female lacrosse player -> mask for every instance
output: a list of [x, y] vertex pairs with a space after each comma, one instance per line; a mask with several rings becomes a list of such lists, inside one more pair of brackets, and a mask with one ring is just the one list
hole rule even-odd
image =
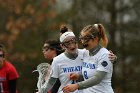
[[17, 80], [19, 76], [15, 68], [10, 62], [6, 60], [5, 55], [5, 49], [3, 45], [0, 45], [0, 93], [16, 93], [17, 84]]
[[[53, 58], [62, 53], [62, 48], [61, 50], [60, 42], [55, 40], [46, 40], [44, 45], [43, 48], [43, 53], [45, 58], [51, 62], [53, 61]], [[60, 86], [60, 83], [59, 78], [51, 89], [50, 92], [51, 93], [57, 93], [58, 90]]]
[[[75, 84], [68, 85], [63, 88], [63, 90], [65, 93], [69, 93], [70, 91], [74, 91], [78, 89], [80, 90], [84, 88], [83, 93], [114, 93], [112, 88], [111, 85], [111, 79], [113, 70], [113, 66], [108, 57], [108, 55], [109, 51], [105, 48], [107, 46], [107, 42], [108, 42], [105, 34], [105, 30], [102, 24], [95, 24], [93, 25], [88, 25], [85, 27], [83, 29], [80, 34], [80, 39], [82, 43], [85, 47], [88, 51], [89, 49], [89, 55], [87, 55], [84, 57], [82, 69], [82, 73], [85, 81], [79, 82]], [[101, 40], [103, 42], [100, 44]]]
[[[82, 66], [83, 56], [87, 54], [84, 53], [87, 53], [85, 49], [81, 50], [82, 49], [78, 49], [77, 42], [76, 43], [76, 38], [73, 32], [72, 32], [67, 28], [65, 26], [65, 29], [61, 29], [61, 34], [60, 39], [61, 45], [65, 51], [65, 52], [61, 54], [54, 58], [53, 62], [52, 63], [52, 70], [51, 75], [49, 81], [45, 83], [40, 92], [40, 93], [44, 93], [48, 91], [53, 85], [57, 79], [58, 77], [61, 83], [61, 85], [59, 89], [58, 93], [63, 93], [62, 89], [63, 87], [64, 86], [68, 84], [73, 84], [77, 82], [76, 80], [70, 80], [69, 75], [72, 73], [76, 73], [81, 74]], [[82, 91], [81, 90], [77, 90], [72, 93], [82, 93]]]
[[[51, 64], [52, 61], [54, 57], [55, 57], [61, 53], [62, 53], [62, 48], [61, 50], [60, 42], [56, 40], [53, 40], [49, 39], [51, 40], [46, 40], [43, 46], [42, 51], [45, 58], [47, 60], [50, 62], [49, 64]], [[59, 78], [54, 85], [48, 92], [49, 93], [57, 93], [58, 90], [60, 86], [60, 83]], [[40, 90], [41, 84], [43, 84], [46, 79], [45, 80], [45, 76], [43, 79], [42, 73], [40, 77], [39, 75], [40, 79], [39, 77], [37, 84], [38, 90]], [[42, 65], [43, 67], [42, 63], [37, 66], [41, 66]], [[37, 91], [36, 93], [38, 93]], [[43, 80], [40, 80], [41, 79]]]
[[[61, 85], [59, 89], [58, 93], [63, 93], [62, 91], [62, 87], [68, 84], [71, 84], [77, 82], [73, 80], [70, 80], [68, 75], [72, 72], [78, 73], [81, 74], [82, 64], [84, 50], [77, 49], [77, 44], [76, 39], [74, 33], [70, 31], [67, 29], [66, 29], [67, 31], [63, 33], [60, 37], [61, 47], [62, 45], [63, 49], [65, 49], [64, 53], [61, 54], [54, 58], [52, 64], [52, 71], [51, 76], [49, 80], [42, 89], [43, 90], [39, 92], [41, 93], [45, 93], [51, 88], [58, 78], [59, 78], [59, 79], [61, 83]], [[77, 92], [81, 93], [81, 91], [76, 91], [73, 93], [79, 93]]]

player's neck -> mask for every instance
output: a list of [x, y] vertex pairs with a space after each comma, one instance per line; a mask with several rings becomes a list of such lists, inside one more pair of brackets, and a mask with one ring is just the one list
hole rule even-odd
[[78, 55], [78, 50], [75, 54], [71, 54], [65, 51], [64, 54], [69, 58], [73, 60], [75, 60], [76, 59]]
[[102, 48], [99, 44], [97, 46], [89, 50], [90, 55], [93, 56]]

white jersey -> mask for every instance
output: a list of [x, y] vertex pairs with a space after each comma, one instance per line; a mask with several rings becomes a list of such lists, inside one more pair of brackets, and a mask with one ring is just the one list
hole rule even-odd
[[[86, 50], [82, 49], [78, 49], [78, 55], [76, 59], [74, 60], [70, 59], [63, 53], [54, 58], [52, 64], [52, 72], [51, 77], [58, 78], [59, 78], [59, 79], [61, 83], [61, 85], [58, 91], [58, 93], [63, 93], [62, 88], [68, 84], [73, 84], [77, 82], [73, 80], [70, 80], [69, 78], [69, 74], [72, 73], [77, 73], [82, 74], [82, 68], [83, 56]], [[82, 90], [77, 90], [74, 92], [69, 92], [72, 93], [82, 93]]]
[[101, 48], [98, 52], [98, 53], [93, 56], [88, 56], [90, 55], [85, 56], [83, 62], [82, 73], [84, 77], [85, 80], [93, 76], [94, 76], [95, 72], [98, 71], [102, 71], [107, 72], [107, 74], [100, 83], [96, 85], [83, 90], [83, 93], [114, 93], [112, 88], [111, 85], [111, 80], [113, 69], [113, 65], [110, 61], [108, 57], [109, 55], [108, 56], [109, 51], [105, 48]]

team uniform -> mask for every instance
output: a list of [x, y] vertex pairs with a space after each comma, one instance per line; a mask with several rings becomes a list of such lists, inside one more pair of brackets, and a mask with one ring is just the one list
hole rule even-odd
[[[58, 93], [63, 93], [62, 89], [65, 85], [72, 84], [76, 83], [78, 81], [70, 80], [69, 79], [69, 74], [71, 73], [75, 73], [82, 74], [82, 66], [83, 56], [85, 52], [85, 50], [83, 49], [78, 49], [78, 54], [77, 58], [73, 60], [68, 58], [64, 53], [61, 54], [53, 59], [52, 66], [52, 72], [51, 77], [55, 78], [59, 78], [59, 79], [61, 83], [61, 85], [58, 91]], [[82, 93], [82, 90], [77, 90], [74, 92], [69, 92], [72, 93]]]
[[109, 51], [105, 48], [101, 48], [94, 56], [88, 56], [90, 55], [84, 56], [82, 71], [83, 77], [84, 75], [84, 80], [86, 80], [91, 77], [94, 76], [95, 72], [98, 71], [102, 71], [107, 72], [107, 74], [100, 83], [94, 86], [87, 88], [83, 90], [83, 93], [114, 93], [112, 88], [111, 85], [111, 80], [113, 69], [113, 65], [110, 61], [108, 57], [108, 55]]
[[9, 87], [8, 86], [10, 85], [8, 84], [9, 80], [17, 79], [19, 76], [15, 68], [12, 64], [7, 61], [5, 61], [3, 66], [4, 67], [0, 68], [0, 93], [9, 93]]

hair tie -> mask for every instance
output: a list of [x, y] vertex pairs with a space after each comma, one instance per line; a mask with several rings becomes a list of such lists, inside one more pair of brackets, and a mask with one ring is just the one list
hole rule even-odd
[[97, 30], [98, 28], [98, 24], [94, 24], [94, 25], [96, 28]]

